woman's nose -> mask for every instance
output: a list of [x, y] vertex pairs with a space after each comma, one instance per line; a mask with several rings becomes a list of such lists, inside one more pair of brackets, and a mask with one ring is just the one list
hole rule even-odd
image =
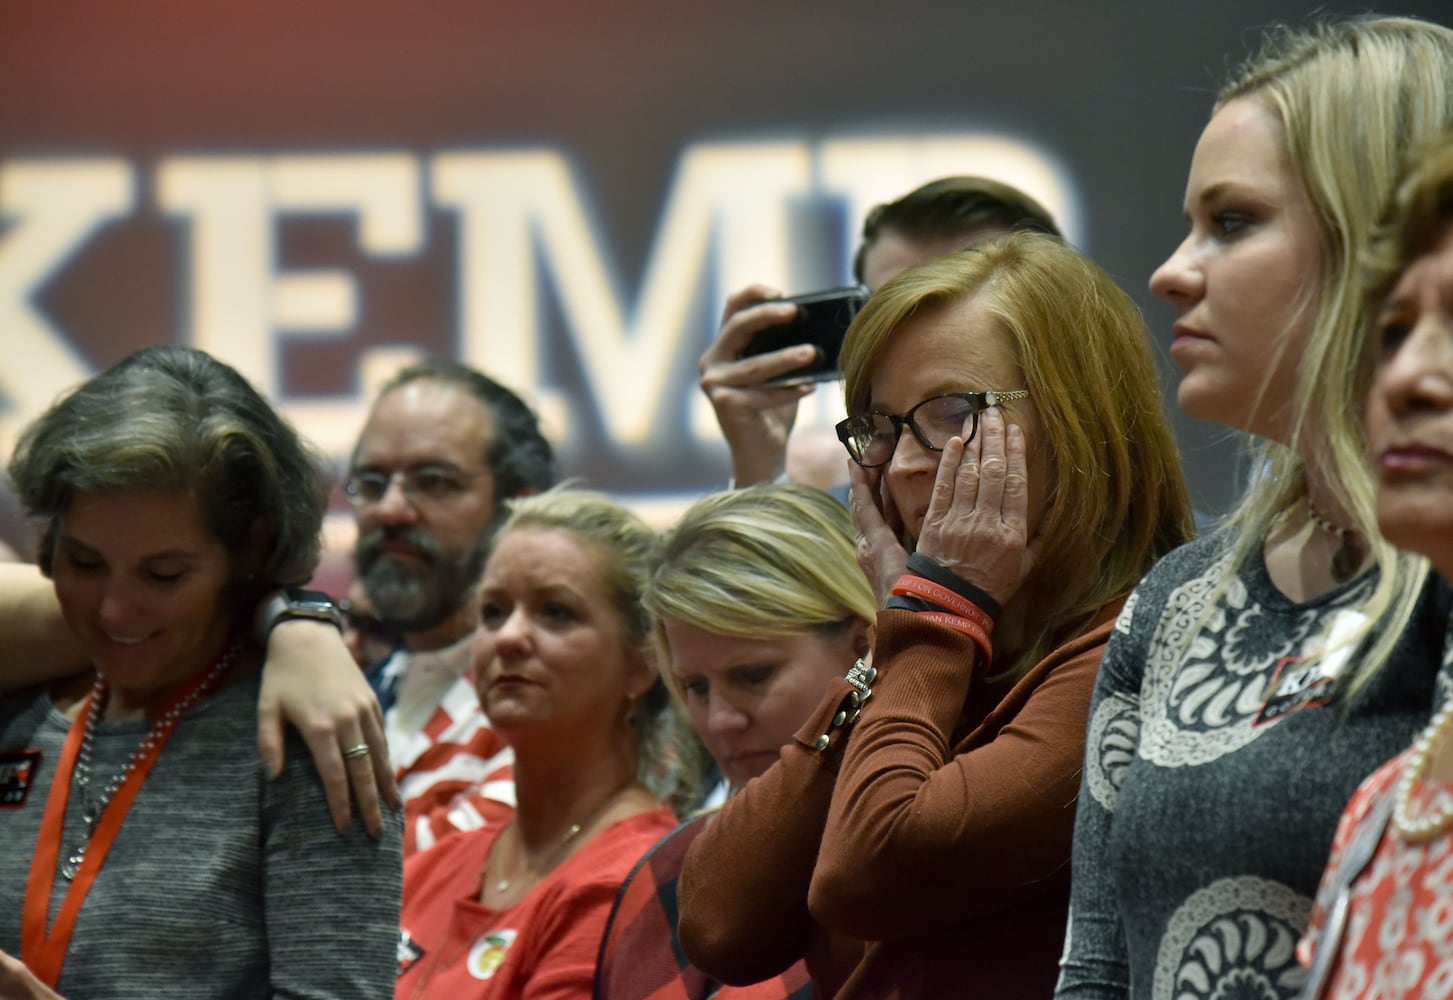
[[941, 453], [929, 450], [918, 439], [906, 422], [900, 430], [898, 440], [887, 468], [888, 474], [901, 476], [925, 471], [936, 472]]
[[1204, 291], [1204, 276], [1194, 254], [1192, 238], [1189, 234], [1176, 249], [1153, 273], [1148, 284], [1153, 294], [1174, 304], [1182, 312], [1201, 298]]
[[729, 698], [714, 687], [708, 697], [707, 727], [713, 732], [738, 732], [746, 728], [750, 717], [738, 708]]
[[128, 624], [134, 618], [134, 607], [127, 595], [113, 584], [108, 584], [103, 589], [97, 611], [98, 619], [106, 630], [116, 635], [124, 635]]
[[493, 645], [497, 653], [502, 656], [519, 655], [529, 650], [531, 641], [531, 623], [527, 609], [516, 607], [510, 611], [506, 618], [490, 631]]
[[1397, 347], [1396, 351], [1378, 367], [1373, 391], [1382, 396], [1389, 410], [1394, 413], [1406, 413], [1421, 409], [1444, 410], [1453, 408], [1453, 316], [1430, 316], [1425, 314]]

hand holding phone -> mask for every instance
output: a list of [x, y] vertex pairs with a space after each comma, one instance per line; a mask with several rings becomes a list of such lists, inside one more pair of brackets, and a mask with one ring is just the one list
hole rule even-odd
[[816, 292], [775, 300], [774, 305], [796, 305], [796, 316], [787, 322], [757, 331], [737, 356], [738, 360], [800, 345], [812, 346], [816, 351], [816, 360], [764, 383], [775, 386], [802, 385], [841, 377], [838, 360], [847, 329], [867, 299], [870, 290], [861, 285]]
[[700, 388], [709, 400], [730, 450], [732, 477], [737, 485], [774, 481], [785, 473], [787, 442], [796, 418], [799, 400], [813, 391], [814, 383], [786, 386], [775, 384], [774, 379], [816, 359], [816, 348], [800, 346], [779, 353], [739, 358], [744, 347], [762, 330], [789, 322], [797, 315], [797, 305], [784, 303], [778, 290], [759, 284], [740, 289], [728, 298], [719, 331], [700, 358]]

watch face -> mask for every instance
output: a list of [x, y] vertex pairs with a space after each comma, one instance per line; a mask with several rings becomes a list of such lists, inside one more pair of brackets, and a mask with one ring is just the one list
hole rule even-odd
[[339, 614], [335, 603], [328, 594], [320, 591], [295, 589], [282, 592], [283, 613], [323, 617], [332, 617]]
[[266, 607], [264, 628], [270, 631], [273, 625], [285, 620], [302, 618], [330, 622], [342, 631], [343, 621], [341, 613], [328, 594], [320, 591], [300, 590], [288, 590], [275, 595]]

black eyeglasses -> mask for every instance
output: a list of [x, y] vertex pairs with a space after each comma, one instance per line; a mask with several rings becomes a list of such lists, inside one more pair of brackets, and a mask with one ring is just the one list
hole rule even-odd
[[482, 476], [483, 472], [465, 472], [445, 466], [428, 465], [388, 472], [378, 470], [366, 470], [353, 473], [345, 484], [345, 492], [352, 505], [376, 504], [382, 500], [394, 478], [398, 477], [405, 496], [415, 503], [436, 503], [444, 501], [464, 490], [468, 483]]
[[964, 441], [970, 441], [977, 432], [981, 411], [1005, 401], [1029, 398], [1029, 390], [953, 393], [924, 399], [902, 416], [885, 413], [871, 413], [852, 416], [836, 424], [836, 432], [852, 459], [861, 466], [872, 468], [882, 466], [891, 459], [904, 426], [908, 427], [925, 449], [940, 452], [952, 437], [962, 434], [965, 422], [972, 420], [972, 425]]

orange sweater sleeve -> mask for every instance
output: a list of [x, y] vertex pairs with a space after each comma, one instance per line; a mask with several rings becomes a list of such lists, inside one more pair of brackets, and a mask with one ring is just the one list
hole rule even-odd
[[679, 881], [679, 935], [687, 955], [695, 965], [726, 984], [743, 985], [776, 976], [810, 952], [815, 926], [807, 907], [807, 894], [831, 798], [840, 744], [821, 754], [813, 746], [816, 735], [824, 732], [849, 686], [836, 680], [794, 742], [785, 746], [778, 762], [728, 800], [688, 850]]
[[826, 927], [861, 938], [884, 941], [918, 935], [1011, 905], [1066, 883], [1090, 694], [1117, 606], [1105, 609], [1087, 630], [1056, 649], [1019, 680], [976, 727], [952, 747], [953, 732], [974, 685], [985, 683], [971, 639], [903, 610], [879, 614], [874, 660], [879, 674], [843, 755], [809, 895], [811, 913]]

